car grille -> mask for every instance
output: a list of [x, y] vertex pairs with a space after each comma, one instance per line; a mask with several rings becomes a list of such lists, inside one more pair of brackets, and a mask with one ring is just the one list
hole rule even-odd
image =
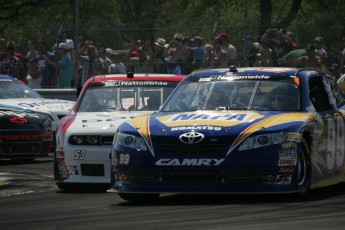
[[130, 184], [133, 185], [145, 185], [154, 183], [153, 175], [153, 171], [150, 169], [145, 168], [141, 168], [139, 169], [131, 169], [128, 174], [129, 178], [128, 179]]
[[83, 176], [104, 176], [104, 165], [102, 164], [81, 164], [81, 172]]
[[1, 143], [0, 145], [1, 151], [1, 155], [6, 156], [17, 156], [15, 155], [25, 156], [29, 155], [30, 156], [37, 156], [41, 155], [41, 153], [47, 154], [50, 148], [49, 143], [44, 143], [38, 142], [34, 143], [32, 142], [28, 143], [22, 142], [9, 142], [7, 143]]
[[194, 185], [210, 185], [220, 183], [222, 179], [218, 171], [178, 171], [176, 172], [163, 172], [162, 175], [162, 183], [165, 183], [171, 185], [187, 185], [185, 186]]
[[261, 169], [260, 168], [256, 168], [252, 166], [239, 166], [234, 168], [229, 171], [228, 177], [232, 184], [240, 186], [256, 186], [262, 184], [263, 180], [263, 173]]
[[43, 128], [41, 124], [16, 124], [18, 125], [12, 124], [0, 124], [0, 130], [3, 131], [14, 131], [23, 130], [38, 131], [42, 131]]
[[220, 137], [208, 138], [199, 143], [195, 144], [185, 144], [180, 141], [178, 137], [154, 137], [153, 142], [158, 149], [159, 152], [165, 154], [175, 153], [177, 154], [182, 153], [200, 154], [221, 153], [225, 153], [228, 149], [233, 139], [229, 137]]
[[43, 133], [43, 126], [40, 124], [0, 124], [1, 133], [0, 136], [0, 155], [7, 157], [28, 157], [32, 156], [36, 157], [41, 156], [46, 156], [51, 151], [51, 147], [52, 141], [53, 136], [41, 136]]

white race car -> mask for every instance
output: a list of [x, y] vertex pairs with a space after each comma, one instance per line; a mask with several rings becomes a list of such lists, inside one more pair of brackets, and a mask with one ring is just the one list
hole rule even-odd
[[133, 76], [116, 74], [116, 75], [95, 76], [86, 82], [70, 114], [62, 119], [59, 125], [56, 137], [57, 146], [54, 161], [54, 173], [56, 185], [61, 189], [66, 191], [87, 188], [108, 189], [110, 185], [111, 165], [110, 156], [111, 158], [112, 141], [118, 126], [124, 121], [137, 116], [154, 112], [158, 109], [184, 77], [180, 75], [146, 74], [137, 75]]

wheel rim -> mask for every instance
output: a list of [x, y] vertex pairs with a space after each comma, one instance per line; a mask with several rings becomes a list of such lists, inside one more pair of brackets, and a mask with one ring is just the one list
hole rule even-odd
[[301, 152], [299, 157], [298, 168], [298, 183], [299, 185], [303, 185], [305, 181], [307, 172], [306, 171], [307, 168], [306, 163], [305, 157], [303, 152]]

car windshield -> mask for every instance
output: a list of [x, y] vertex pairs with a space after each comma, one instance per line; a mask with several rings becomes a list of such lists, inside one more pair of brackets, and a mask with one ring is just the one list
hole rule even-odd
[[16, 79], [0, 79], [0, 99], [22, 98], [43, 98], [42, 96], [32, 89], [18, 80]]
[[185, 111], [206, 110], [245, 110], [290, 111], [298, 111], [300, 108], [300, 97], [299, 88], [296, 83], [283, 81], [257, 81], [253, 80], [219, 81], [201, 81], [186, 81], [181, 84], [161, 110], [163, 112]]
[[87, 89], [85, 93], [81, 98], [80, 105], [77, 112], [101, 112], [124, 111], [155, 111], [159, 109], [159, 108], [171, 93], [177, 86], [178, 82], [170, 82], [166, 85], [148, 86], [131, 86], [129, 83], [129, 86], [119, 86], [115, 84], [92, 86]]

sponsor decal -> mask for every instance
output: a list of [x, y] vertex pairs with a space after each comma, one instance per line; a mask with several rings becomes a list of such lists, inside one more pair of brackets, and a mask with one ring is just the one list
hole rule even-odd
[[298, 133], [288, 133], [286, 139], [286, 140], [290, 141], [299, 142], [302, 140], [302, 135]]
[[297, 159], [297, 152], [294, 150], [286, 150], [282, 151], [279, 151], [279, 159]]
[[69, 165], [68, 167], [67, 165], [68, 174], [71, 175], [79, 175], [78, 168], [77, 166], [73, 165]]
[[82, 120], [82, 123], [93, 123], [106, 122], [110, 122], [115, 121], [121, 119], [127, 119], [127, 117], [110, 117], [112, 118], [102, 119], [96, 118], [92, 119]]
[[221, 164], [225, 159], [223, 158], [217, 159], [215, 158], [211, 159], [207, 158], [203, 159], [198, 158], [184, 159], [179, 159], [175, 158], [171, 159], [169, 158], [165, 158], [167, 159], [161, 159], [155, 162], [156, 166], [217, 166]]
[[65, 101], [54, 100], [52, 101], [43, 101], [39, 102], [25, 103], [18, 103], [18, 106], [29, 107], [31, 108], [36, 107], [46, 106], [51, 108], [58, 107], [62, 107], [66, 106], [66, 103], [69, 104], [73, 105], [73, 102], [68, 102], [68, 103]]
[[28, 122], [26, 118], [10, 118], [10, 122], [12, 123], [23, 124]]
[[177, 114], [171, 117], [168, 121], [186, 121], [205, 120], [211, 120], [230, 121], [234, 120], [238, 121], [244, 121], [247, 116], [248, 118], [248, 114], [208, 114], [199, 113], [195, 114]]
[[197, 130], [214, 131], [221, 131], [222, 129], [222, 127], [217, 126], [203, 125], [199, 125], [197, 126], [185, 126], [175, 127], [171, 128], [171, 131], [182, 131]]
[[168, 85], [168, 82], [160, 81], [121, 81], [119, 82], [118, 82], [114, 85], [123, 86], [164, 86]]
[[254, 112], [243, 113], [239, 112], [227, 113], [229, 112], [217, 112], [219, 113], [202, 111], [203, 112], [188, 112], [184, 113], [174, 114], [163, 116], [158, 116], [156, 119], [160, 122], [169, 127], [175, 127], [180, 126], [178, 127], [186, 126], [184, 127], [195, 126], [199, 126], [228, 127], [236, 125], [243, 123], [251, 122], [264, 116]]
[[292, 166], [288, 166], [284, 167], [280, 167], [279, 170], [279, 174], [292, 174], [294, 171], [294, 167]]
[[0, 116], [6, 115], [15, 117], [22, 118], [29, 116], [30, 116], [38, 118], [40, 117], [38, 115], [33, 113], [31, 114], [20, 112], [5, 111], [1, 111], [0, 114]]
[[282, 144], [282, 148], [296, 148], [297, 144], [296, 146], [296, 143], [290, 143], [292, 142], [288, 143], [284, 143]]
[[279, 159], [278, 164], [278, 166], [293, 166], [297, 164], [297, 159]]
[[273, 182], [275, 178], [275, 176], [271, 174], [266, 174], [268, 175], [264, 175], [264, 180], [267, 182]]
[[242, 80], [242, 79], [245, 80], [260, 79], [260, 80], [264, 79], [268, 79], [271, 77], [268, 75], [231, 75], [227, 77], [231, 79]]
[[31, 141], [40, 140], [40, 135], [38, 134], [20, 134], [22, 135], [14, 134], [8, 134], [4, 135], [0, 135], [0, 139], [2, 140], [9, 141]]
[[291, 184], [292, 175], [277, 175], [276, 178], [275, 183], [278, 184]]

